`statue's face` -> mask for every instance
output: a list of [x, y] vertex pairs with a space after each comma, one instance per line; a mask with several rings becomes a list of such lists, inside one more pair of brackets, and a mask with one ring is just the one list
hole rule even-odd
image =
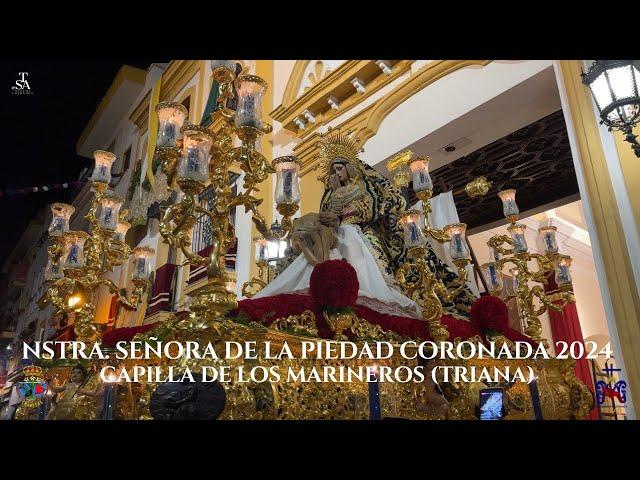
[[339, 180], [344, 183], [345, 182], [349, 179], [349, 176], [345, 165], [339, 163], [335, 163], [334, 165], [333, 163], [333, 169], [334, 173], [338, 176]]
[[81, 382], [84, 378], [83, 372], [79, 369], [73, 369], [70, 374], [70, 381], [76, 383], [77, 383]]

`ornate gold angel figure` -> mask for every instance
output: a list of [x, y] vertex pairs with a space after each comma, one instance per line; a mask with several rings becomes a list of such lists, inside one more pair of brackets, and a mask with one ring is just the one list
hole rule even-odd
[[63, 386], [56, 386], [50, 385], [49, 388], [57, 394], [57, 401], [49, 413], [46, 419], [55, 420], [89, 420], [98, 418], [100, 411], [96, 407], [100, 404], [99, 400], [103, 393], [104, 387], [98, 375], [90, 375], [82, 366], [78, 365], [71, 369], [68, 381]]

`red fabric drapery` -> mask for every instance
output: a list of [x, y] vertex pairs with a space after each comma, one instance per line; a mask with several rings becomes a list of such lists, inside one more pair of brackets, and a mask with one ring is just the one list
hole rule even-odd
[[[554, 344], [559, 341], [563, 341], [570, 345], [573, 342], [579, 342], [584, 344], [584, 340], [577, 310], [576, 303], [570, 303], [565, 306], [561, 312], [559, 312], [549, 309], [548, 311]], [[586, 358], [576, 360], [575, 372], [576, 377], [584, 383], [593, 393], [594, 389], [594, 385], [591, 373], [591, 368], [589, 362]], [[546, 295], [552, 295], [559, 291], [552, 274], [550, 274], [545, 289]], [[589, 413], [587, 419], [592, 420], [599, 420], [598, 408], [594, 404], [594, 408]]]
[[175, 264], [167, 263], [156, 270], [155, 278], [152, 290], [151, 299], [145, 316], [149, 316], [159, 311], [166, 311], [170, 310], [170, 306], [171, 286], [174, 273], [176, 268]]
[[[332, 333], [325, 321], [321, 311], [313, 302], [311, 296], [294, 294], [283, 294], [257, 299], [247, 299], [239, 302], [238, 310], [230, 315], [241, 312], [252, 320], [269, 326], [275, 319], [292, 315], [298, 315], [307, 309], [314, 312], [318, 329], [318, 333], [321, 338], [332, 338]], [[430, 339], [427, 323], [417, 319], [406, 317], [383, 314], [363, 306], [357, 305], [353, 308], [356, 314], [370, 323], [378, 325], [385, 330], [390, 330], [401, 335], [428, 340]], [[456, 338], [466, 339], [478, 335], [484, 339], [484, 335], [475, 323], [444, 315], [440, 320], [448, 329], [451, 341]], [[536, 345], [531, 339], [508, 327], [503, 334], [512, 341], [524, 341]]]

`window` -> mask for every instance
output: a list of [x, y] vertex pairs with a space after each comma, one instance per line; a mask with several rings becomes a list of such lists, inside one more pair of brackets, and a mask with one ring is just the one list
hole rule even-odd
[[122, 166], [122, 172], [124, 173], [128, 170], [130, 166], [131, 152], [131, 146], [129, 146], [129, 147], [125, 152], [123, 155]]
[[[192, 236], [192, 250], [195, 254], [201, 252], [212, 244], [213, 234], [211, 220], [207, 215], [202, 214], [197, 217]], [[214, 207], [214, 191], [210, 186], [199, 195], [200, 206], [208, 211]], [[232, 194], [237, 195], [237, 186], [236, 182], [239, 176], [238, 174], [230, 173], [229, 182], [232, 187]], [[230, 225], [235, 230], [235, 217], [236, 209], [234, 208], [230, 213]]]

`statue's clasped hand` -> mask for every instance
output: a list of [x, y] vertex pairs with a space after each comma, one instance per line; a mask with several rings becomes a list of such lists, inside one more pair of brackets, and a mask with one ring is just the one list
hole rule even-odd
[[332, 212], [320, 212], [318, 215], [318, 221], [323, 225], [336, 229], [339, 225], [340, 221], [338, 216]]

